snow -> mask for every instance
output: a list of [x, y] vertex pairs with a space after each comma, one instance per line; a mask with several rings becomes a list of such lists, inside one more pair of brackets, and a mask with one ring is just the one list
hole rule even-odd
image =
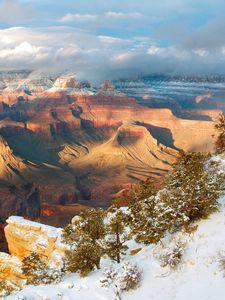
[[[135, 255], [128, 254], [124, 260], [138, 265], [142, 272], [142, 282], [139, 288], [127, 292], [123, 292], [120, 299], [125, 300], [133, 300], [137, 299], [148, 300], [219, 300], [224, 299], [225, 291], [225, 270], [221, 270], [220, 261], [221, 256], [225, 255], [225, 239], [224, 235], [225, 223], [225, 196], [220, 198], [220, 208], [218, 212], [211, 215], [208, 219], [197, 222], [197, 230], [189, 234], [183, 232], [167, 235], [158, 245], [144, 246], [136, 243], [132, 240], [128, 242], [129, 250], [136, 249], [142, 246], [142, 250]], [[101, 286], [100, 281], [104, 271], [104, 267], [111, 265], [117, 271], [121, 267], [105, 258], [102, 262], [102, 269], [94, 271], [87, 278], [80, 278], [78, 274], [66, 275], [61, 283], [54, 285], [33, 287], [35, 286], [28, 286], [21, 291], [13, 294], [6, 299], [10, 300], [15, 299], [50, 300], [82, 300], [86, 299], [97, 300], [116, 300], [116, 287], [112, 284], [107, 288]], [[180, 263], [176, 269], [172, 269], [168, 266], [162, 267], [157, 256], [161, 250], [173, 243], [176, 239], [180, 239], [184, 241], [185, 247], [183, 256]], [[223, 161], [223, 167], [225, 167], [225, 158]], [[15, 220], [14, 216], [11, 221]]]
[[52, 226], [46, 225], [28, 220], [24, 219], [23, 217], [15, 216], [11, 216], [7, 219], [6, 223], [10, 224], [23, 227], [30, 227], [34, 229], [35, 228], [45, 233], [49, 237], [57, 238], [58, 239], [61, 235], [62, 228], [57, 228]]

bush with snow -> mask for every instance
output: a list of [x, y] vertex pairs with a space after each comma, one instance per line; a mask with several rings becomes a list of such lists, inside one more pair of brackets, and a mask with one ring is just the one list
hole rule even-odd
[[128, 291], [134, 289], [135, 289], [140, 285], [141, 279], [141, 272], [136, 264], [132, 264], [128, 262], [124, 262], [116, 278], [116, 285], [120, 291]]
[[172, 269], [176, 269], [180, 264], [182, 260], [183, 255], [185, 251], [186, 245], [186, 241], [180, 238], [177, 238], [169, 243], [167, 246], [161, 246], [162, 250], [154, 256], [159, 260], [161, 266], [164, 267], [169, 267]]
[[121, 256], [126, 254], [126, 250], [128, 249], [127, 245], [125, 244], [128, 239], [130, 238], [128, 232], [127, 234], [128, 218], [127, 213], [121, 210], [114, 207], [111, 207], [106, 217], [107, 217], [106, 222], [106, 234], [104, 243], [105, 253], [113, 260], [118, 262], [116, 263], [120, 263], [121, 259]]
[[217, 153], [221, 153], [225, 151], [225, 115], [222, 111], [222, 113], [220, 113], [216, 121], [215, 127], [218, 132], [218, 136], [216, 141], [215, 146]]
[[9, 281], [5, 280], [0, 280], [0, 298], [6, 297], [6, 296], [10, 295], [13, 291], [18, 290], [19, 290], [19, 288]]
[[105, 268], [105, 269], [101, 278], [100, 279], [100, 285], [103, 287], [109, 287], [112, 285], [115, 287], [118, 293], [135, 289], [140, 285], [142, 272], [141, 271], [136, 264], [135, 264], [128, 262], [124, 262], [121, 266], [116, 272], [111, 265], [109, 268]]
[[112, 267], [110, 264], [109, 268], [105, 268], [101, 278], [100, 279], [100, 285], [103, 287], [109, 287], [115, 280], [118, 274]]

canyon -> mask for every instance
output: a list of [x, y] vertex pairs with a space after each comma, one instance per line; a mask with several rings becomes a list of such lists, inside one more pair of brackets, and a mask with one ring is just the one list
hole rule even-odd
[[[207, 109], [200, 108], [190, 111], [180, 111], [185, 117], [180, 117], [165, 103], [164, 107], [151, 107], [139, 103], [138, 99], [126, 95], [115, 88], [108, 80], [98, 89], [93, 88], [86, 81], [78, 81], [73, 74], [65, 75], [55, 78], [33, 76], [27, 74], [10, 77], [4, 76], [0, 78], [0, 159], [0, 219], [3, 224], [10, 215], [18, 215], [33, 219], [39, 219], [46, 223], [62, 226], [81, 210], [86, 209], [91, 206], [107, 207], [117, 192], [132, 185], [145, 180], [149, 177], [158, 182], [166, 175], [175, 161], [180, 149], [187, 151], [213, 151], [213, 144], [215, 139], [214, 120], [219, 112], [218, 107]], [[196, 118], [186, 118], [187, 114], [196, 115]], [[181, 107], [175, 100], [173, 107]], [[204, 100], [195, 102], [201, 104]]]

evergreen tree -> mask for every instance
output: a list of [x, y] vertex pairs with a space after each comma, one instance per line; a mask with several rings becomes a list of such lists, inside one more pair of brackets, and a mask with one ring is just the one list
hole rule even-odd
[[218, 198], [223, 190], [224, 180], [222, 176], [215, 170], [211, 168], [206, 169], [206, 162], [209, 157], [210, 156], [199, 153], [187, 153], [181, 152], [179, 157], [172, 171], [169, 175], [166, 183], [166, 187], [162, 199], [172, 210], [171, 218], [172, 217], [178, 226], [187, 224], [198, 219], [207, 217], [208, 215], [216, 210], [218, 206]]
[[164, 189], [156, 195], [134, 203], [130, 206], [131, 218], [130, 226], [132, 234], [135, 234], [137, 242], [144, 242], [145, 244], [156, 243], [162, 238], [167, 231], [184, 225], [185, 226], [198, 219], [206, 217], [217, 209], [218, 205], [218, 199], [224, 188], [224, 177], [215, 169], [213, 165], [206, 167], [209, 156], [199, 153], [185, 153], [182, 151], [173, 169], [168, 176]]
[[100, 262], [101, 258], [104, 253], [103, 242], [105, 236], [104, 211], [101, 209], [91, 209], [84, 212], [80, 213], [79, 217], [74, 218], [72, 223], [65, 228], [64, 228], [62, 237], [64, 242], [70, 246], [70, 250], [66, 251], [66, 259], [67, 269], [72, 272], [79, 271], [82, 276], [86, 275], [95, 268], [100, 268]]
[[22, 261], [22, 271], [24, 275], [26, 275], [27, 279], [27, 283], [35, 285], [44, 284], [58, 283], [61, 279], [62, 275], [62, 271], [57, 269], [51, 268], [44, 262], [40, 255], [34, 252], [32, 252], [29, 256], [25, 257]]
[[142, 242], [146, 244], [157, 243], [164, 235], [166, 231], [170, 228], [171, 224], [171, 208], [166, 205], [161, 199], [160, 195], [152, 196], [146, 199], [139, 201], [135, 203], [130, 207], [131, 217], [130, 228], [131, 226], [131, 233], [134, 235], [137, 242]]
[[139, 201], [150, 197], [154, 195], [156, 195], [158, 189], [157, 189], [155, 185], [152, 181], [151, 179], [147, 179], [146, 181], [140, 184], [134, 186], [128, 191], [121, 194], [122, 195], [113, 200], [113, 204], [118, 207], [125, 206], [130, 206], [135, 203]]
[[120, 263], [121, 259], [121, 254], [125, 254], [128, 248], [125, 244], [125, 243], [128, 239], [128, 235], [126, 232], [126, 228], [128, 223], [128, 219], [127, 214], [122, 211], [123, 210], [118, 210], [114, 208], [112, 208], [107, 216], [108, 220], [109, 218], [109, 222], [107, 225], [106, 247], [106, 254], [112, 259]]
[[22, 271], [25, 276], [26, 274], [27, 279], [27, 283], [37, 285], [42, 284], [45, 278], [45, 272], [47, 268], [47, 266], [45, 262], [43, 262], [41, 258], [37, 253], [33, 252], [28, 256], [26, 257], [22, 260]]
[[81, 276], [87, 276], [95, 267], [98, 268], [100, 267], [100, 259], [102, 255], [102, 249], [99, 245], [95, 244], [93, 244], [91, 240], [85, 237], [86, 238], [81, 239], [76, 245], [76, 249], [66, 251], [66, 269], [70, 272], [79, 272]]
[[217, 138], [217, 140], [215, 144], [216, 150], [219, 153], [223, 153], [221, 152], [225, 151], [225, 117], [224, 113], [220, 113], [217, 121], [215, 127], [217, 130], [219, 134]]

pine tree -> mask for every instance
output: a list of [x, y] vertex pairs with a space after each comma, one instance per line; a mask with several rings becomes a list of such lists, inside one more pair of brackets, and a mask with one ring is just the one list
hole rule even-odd
[[62, 275], [62, 271], [58, 269], [52, 268], [49, 267], [40, 255], [34, 252], [32, 252], [29, 256], [25, 257], [22, 261], [22, 271], [24, 275], [26, 275], [27, 279], [27, 283], [35, 285], [44, 284], [58, 283], [61, 279]]
[[211, 213], [217, 210], [218, 204], [218, 199], [224, 188], [224, 177], [215, 169], [213, 165], [206, 167], [209, 156], [199, 153], [187, 153], [181, 152], [179, 157], [173, 169], [168, 176], [164, 188], [156, 196], [152, 196], [148, 198], [134, 203], [130, 206], [131, 218], [130, 226], [132, 234], [136, 235], [136, 241], [146, 243], [144, 244], [156, 243], [161, 239], [168, 230], [176, 229], [181, 226], [185, 226], [198, 219], [205, 218]]
[[167, 230], [171, 228], [171, 220], [170, 222], [171, 214], [171, 208], [166, 205], [162, 200], [161, 202], [161, 195], [153, 196], [146, 199], [139, 201], [135, 203], [130, 207], [131, 217], [130, 228], [131, 226], [131, 232], [135, 237], [136, 242], [142, 242], [145, 244], [157, 243], [164, 235]]
[[220, 113], [217, 121], [215, 127], [217, 130], [219, 134], [216, 141], [215, 145], [217, 153], [223, 153], [221, 152], [225, 151], [225, 117], [224, 113]]
[[105, 236], [104, 211], [101, 209], [91, 209], [84, 212], [80, 213], [79, 217], [74, 218], [73, 222], [66, 227], [63, 231], [62, 238], [64, 242], [70, 246], [70, 250], [66, 251], [66, 260], [67, 268], [70, 272], [74, 272], [79, 271], [81, 276], [85, 276], [86, 275], [95, 268], [100, 268], [100, 262], [101, 258], [104, 253], [103, 242]]
[[156, 195], [158, 189], [157, 189], [155, 185], [152, 181], [151, 179], [147, 179], [146, 181], [140, 184], [133, 186], [129, 191], [122, 193], [122, 195], [113, 200], [113, 204], [118, 207], [125, 206], [130, 206], [135, 203], [139, 201], [150, 197], [154, 195]]
[[43, 283], [46, 274], [45, 272], [47, 268], [47, 266], [45, 262], [43, 262], [39, 254], [32, 252], [29, 256], [25, 257], [22, 261], [22, 271], [25, 276], [26, 274], [27, 279], [27, 283], [30, 284], [38, 285], [42, 283]]
[[74, 273], [75, 272], [79, 272], [80, 276], [86, 276], [93, 270], [100, 267], [100, 259], [102, 255], [102, 249], [99, 245], [95, 244], [93, 244], [91, 240], [85, 237], [86, 238], [81, 239], [79, 243], [76, 244], [76, 249], [66, 251], [66, 269], [70, 272]]
[[187, 153], [181, 152], [178, 160], [168, 177], [164, 194], [162, 199], [172, 210], [171, 216], [177, 226], [187, 224], [198, 219], [207, 217], [208, 215], [216, 210], [218, 206], [218, 198], [223, 190], [224, 180], [220, 174], [213, 169], [206, 169], [206, 162], [209, 157], [210, 156], [199, 153]]
[[128, 248], [125, 244], [125, 243], [128, 239], [128, 235], [126, 232], [126, 227], [128, 223], [128, 219], [127, 214], [122, 211], [123, 210], [118, 210], [112, 207], [108, 215], [109, 222], [107, 225], [106, 249], [106, 254], [112, 259], [120, 263], [121, 259], [121, 254], [125, 254]]

